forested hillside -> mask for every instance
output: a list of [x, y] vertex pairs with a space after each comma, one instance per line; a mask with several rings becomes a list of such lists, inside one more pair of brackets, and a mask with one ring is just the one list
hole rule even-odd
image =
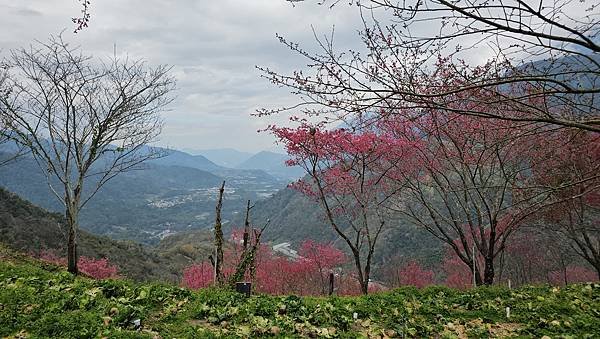
[[[325, 243], [331, 242], [339, 248], [344, 249], [344, 244], [327, 221], [322, 208], [318, 202], [291, 188], [284, 188], [271, 197], [256, 202], [251, 215], [253, 224], [258, 227], [263, 225], [270, 219], [270, 225], [264, 235], [265, 239], [274, 243], [289, 242], [296, 247], [305, 240], [310, 239]], [[394, 218], [384, 233], [375, 253], [376, 268], [382, 268], [388, 261], [400, 259], [406, 261], [415, 260], [425, 263], [427, 266], [439, 262], [444, 248], [440, 242], [424, 230], [415, 226], [409, 222], [400, 218]], [[243, 224], [242, 216], [238, 215], [234, 220], [234, 226]]]
[[388, 338], [600, 338], [600, 0], [405, 0], [133, 1], [111, 0], [0, 1], [0, 338]]
[[[105, 236], [98, 236], [82, 230], [80, 234], [78, 249], [81, 255], [93, 258], [108, 258], [112, 264], [116, 265], [123, 276], [138, 280], [151, 280], [179, 282], [183, 268], [195, 260], [203, 259], [207, 254], [206, 246], [210, 244], [210, 240], [203, 239], [183, 250], [177, 246], [167, 244], [160, 247], [160, 251], [129, 241], [122, 241], [114, 240]], [[14, 194], [0, 188], [0, 242], [6, 246], [34, 255], [38, 255], [45, 250], [49, 250], [60, 256], [64, 256], [66, 252], [66, 236], [63, 218], [60, 214], [48, 212], [20, 198]]]

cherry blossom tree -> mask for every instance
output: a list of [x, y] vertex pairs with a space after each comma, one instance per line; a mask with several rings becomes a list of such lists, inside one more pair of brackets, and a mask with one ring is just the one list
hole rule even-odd
[[598, 281], [597, 273], [587, 268], [579, 266], [569, 266], [563, 271], [553, 271], [549, 273], [549, 280], [552, 285], [565, 285], [575, 283], [589, 282]]
[[[80, 271], [89, 277], [100, 280], [105, 279], [118, 278], [118, 266], [111, 264], [108, 258], [102, 258], [98, 259], [82, 256], [78, 258], [78, 264]], [[56, 251], [48, 250], [42, 250], [37, 254], [33, 254], [33, 256], [38, 258], [43, 261], [56, 265], [63, 266], [67, 266], [67, 259], [57, 254]]]
[[[556, 268], [556, 264], [548, 262], [553, 259], [558, 259], [557, 264], [562, 264], [560, 258], [550, 258], [549, 248], [556, 249], [553, 243], [544, 238], [544, 234], [536, 234], [530, 231], [519, 231], [513, 237], [510, 243], [506, 246], [504, 251], [500, 254], [498, 266], [500, 271], [499, 275], [506, 281], [510, 279], [512, 286], [518, 286], [526, 284], [548, 283], [548, 272]], [[536, 243], [536, 247], [531, 245]]]
[[386, 211], [383, 207], [389, 196], [384, 190], [379, 189], [386, 171], [392, 165], [382, 161], [386, 155], [395, 154], [399, 160], [404, 149], [399, 143], [404, 140], [385, 137], [372, 130], [355, 133], [342, 129], [327, 130], [304, 123], [296, 129], [271, 127], [271, 131], [286, 148], [291, 158], [287, 165], [297, 165], [305, 169], [308, 177], [297, 182], [292, 186], [303, 193], [316, 199], [321, 205], [327, 221], [335, 233], [347, 246], [353, 258], [357, 277], [363, 294], [368, 293], [368, 284], [371, 272], [371, 266], [376, 244], [386, 224]]
[[473, 286], [472, 272], [456, 254], [453, 250], [449, 250], [445, 256], [442, 265], [442, 269], [445, 273], [446, 277], [444, 281], [444, 285], [452, 288], [461, 289], [466, 289]]
[[271, 252], [269, 256], [263, 256], [258, 268], [257, 275], [257, 290], [265, 293], [281, 295], [284, 294], [309, 295], [317, 295], [321, 292], [319, 284], [320, 280], [317, 275], [318, 273], [308, 259], [300, 258], [296, 260], [272, 254]]
[[298, 254], [308, 262], [312, 267], [313, 272], [315, 272], [319, 279], [318, 278], [321, 287], [320, 291], [322, 295], [326, 294], [328, 282], [328, 277], [330, 273], [333, 273], [333, 270], [346, 262], [346, 257], [343, 252], [336, 248], [331, 244], [323, 244], [317, 243], [311, 240], [306, 240], [301, 243]]
[[118, 277], [118, 270], [117, 266], [112, 265], [107, 258], [96, 259], [83, 256], [79, 258], [78, 265], [80, 270], [85, 274], [95, 279], [103, 279], [114, 278]]
[[[511, 234], [530, 213], [531, 209], [545, 200], [543, 195], [536, 197], [520, 194], [526, 185], [531, 145], [528, 141], [528, 129], [521, 128], [520, 124], [506, 121], [478, 119], [446, 111], [430, 111], [425, 115], [413, 118], [406, 128], [404, 119], [398, 123], [396, 118], [389, 119], [382, 127], [397, 132], [398, 137], [420, 140], [413, 153], [418, 171], [389, 171], [388, 178], [399, 179], [403, 188], [398, 196], [395, 209], [451, 247], [467, 267], [475, 269], [476, 284], [492, 284], [494, 280], [494, 260], [504, 248]], [[475, 259], [479, 254], [483, 260], [482, 266]]]
[[183, 277], [181, 283], [181, 285], [188, 288], [195, 289], [205, 288], [212, 285], [214, 282], [214, 270], [211, 264], [207, 262], [200, 262], [202, 263], [192, 265], [185, 268], [183, 272]]
[[[262, 244], [256, 252], [256, 259], [255, 272], [246, 272], [245, 277], [254, 282], [254, 289], [258, 292], [279, 295], [287, 294], [308, 295], [324, 295], [323, 283], [323, 275], [332, 270], [337, 269], [346, 262], [343, 253], [330, 245], [307, 241], [302, 244], [300, 252], [307, 256], [294, 259], [277, 255], [266, 246]], [[209, 262], [202, 262], [190, 266], [184, 269], [181, 285], [186, 287], [196, 289], [214, 285], [214, 269]], [[224, 277], [229, 280], [238, 273], [240, 253], [242, 249], [243, 231], [238, 229], [232, 237], [232, 246], [228, 246], [224, 254], [223, 273]]]
[[395, 287], [402, 286], [413, 286], [420, 288], [434, 284], [434, 273], [432, 270], [424, 269], [416, 260], [410, 260], [410, 261], [398, 266], [393, 263], [385, 270], [383, 274], [385, 278], [385, 280]]
[[[572, 5], [569, 1], [555, 1], [549, 6], [532, 7], [522, 1], [420, 1], [414, 4], [375, 0], [355, 2], [364, 19], [360, 37], [365, 49], [340, 52], [335, 48], [333, 37], [316, 38], [320, 52], [312, 53], [280, 36], [282, 43], [309, 61], [308, 67], [286, 75], [267, 68], [261, 68], [266, 78], [278, 85], [286, 87], [299, 96], [299, 103], [291, 107], [258, 110], [258, 115], [267, 115], [289, 110], [299, 111], [304, 119], [319, 119], [324, 122], [345, 123], [357, 139], [363, 134], [376, 131], [377, 139], [371, 143], [387, 144], [381, 136], [389, 136], [406, 153], [400, 163], [390, 147], [380, 146], [386, 155], [370, 166], [370, 173], [386, 173], [374, 188], [393, 197], [398, 211], [422, 226], [451, 247], [466, 267], [474, 270], [476, 283], [492, 284], [495, 276], [495, 260], [504, 250], [512, 234], [538, 211], [557, 208], [561, 202], [572, 205], [579, 198], [579, 208], [566, 207], [562, 210], [578, 213], [568, 218], [572, 234], [578, 234], [573, 241], [581, 256], [595, 261], [598, 253], [593, 230], [595, 209], [590, 207], [598, 187], [591, 184], [598, 176], [591, 165], [571, 176], [560, 175], [561, 180], [538, 181], [535, 173], [552, 173], [562, 165], [553, 159], [551, 147], [571, 152], [548, 139], [558, 130], [596, 135], [600, 126], [597, 98], [599, 76], [598, 17], [579, 14], [575, 16], [566, 15]], [[481, 62], [468, 62], [473, 50], [456, 41], [478, 36], [495, 48], [492, 56]], [[411, 33], [411, 26], [423, 23], [440, 24], [441, 29], [433, 35], [416, 36]], [[375, 14], [384, 12], [392, 17], [389, 22], [380, 21]], [[407, 162], [413, 163], [399, 171], [388, 165]], [[570, 143], [570, 148], [582, 147], [582, 142]], [[303, 188], [311, 194], [315, 184]], [[332, 145], [321, 144], [318, 149], [326, 149]], [[592, 3], [587, 9], [594, 10], [598, 6]]]
[[568, 131], [559, 131], [540, 141], [546, 146], [550, 145], [551, 155], [545, 161], [533, 163], [534, 177], [539, 185], [543, 187], [552, 187], [551, 196], [554, 203], [540, 211], [540, 216], [544, 218], [546, 229], [556, 233], [564, 239], [568, 239], [571, 246], [578, 255], [592, 265], [600, 278], [600, 134]]

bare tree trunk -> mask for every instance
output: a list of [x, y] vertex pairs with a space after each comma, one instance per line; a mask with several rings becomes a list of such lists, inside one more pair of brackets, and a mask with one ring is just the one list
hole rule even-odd
[[268, 225], [268, 223], [260, 230], [253, 229], [254, 238], [254, 242], [250, 245], [250, 210], [254, 207], [250, 205], [250, 199], [247, 203], [245, 222], [245, 226], [243, 240], [243, 249], [235, 271], [229, 278], [229, 284], [233, 286], [246, 276], [246, 272], [250, 272], [250, 277], [253, 282], [256, 269], [256, 259], [258, 251], [260, 247], [260, 239], [263, 231]]
[[368, 294], [368, 290], [370, 278], [370, 262], [368, 262], [366, 266], [364, 276], [363, 275], [364, 282], [362, 286], [362, 292], [365, 296], [366, 295]]
[[214, 264], [215, 271], [217, 282], [220, 286], [223, 282], [224, 278], [222, 271], [223, 261], [223, 235], [221, 217], [221, 213], [225, 182], [224, 180], [219, 191], [219, 195], [218, 202], [216, 206], [216, 215], [214, 231], [214, 242], [216, 250], [216, 256]]
[[483, 283], [482, 276], [481, 278], [481, 273], [479, 267], [476, 263], [471, 262], [471, 263], [469, 266], [469, 268], [472, 274], [473, 274], [473, 264], [475, 267], [475, 273], [474, 271], [475, 277], [475, 283], [477, 286], [481, 286]]
[[361, 293], [365, 295], [368, 294], [368, 276], [365, 276], [365, 273], [369, 274], [367, 273], [369, 272], [363, 272], [363, 270], [362, 265], [360, 259], [360, 253], [356, 250], [352, 249], [353, 254], [356, 268], [358, 275], [358, 279], [360, 287]]
[[249, 235], [250, 227], [249, 215], [252, 207], [250, 205], [251, 201], [247, 199], [247, 205], [245, 219], [244, 226], [243, 241], [243, 245], [242, 258], [240, 258], [240, 261], [243, 257], [246, 251], [248, 246], [250, 234]]
[[[325, 286], [326, 284], [324, 275], [325, 273], [322, 268], [320, 263], [317, 263], [318, 267], [319, 276], [321, 283], [321, 292], [324, 296], [325, 294]], [[332, 274], [331, 272], [330, 274]]]
[[368, 287], [369, 283], [368, 279], [361, 281], [361, 292], [363, 295], [367, 295], [368, 293]]
[[73, 206], [67, 208], [66, 215], [68, 230], [67, 256], [68, 264], [68, 272], [74, 274], [78, 274], [78, 268], [77, 263], [78, 259], [77, 254], [77, 212], [73, 210]]
[[504, 256], [504, 250], [502, 250], [501, 254], [500, 252], [499, 269], [499, 275], [498, 280], [501, 281], [502, 281], [505, 267]]
[[328, 293], [329, 296], [333, 295], [334, 289], [334, 273], [332, 272], [330, 272], [329, 275]]
[[[249, 270], [252, 276], [254, 275], [256, 264], [256, 258], [257, 252], [260, 246], [260, 239], [258, 238], [255, 244], [253, 244], [251, 248], [245, 251], [241, 260], [237, 266], [235, 272], [231, 275], [229, 279], [229, 284], [234, 287], [236, 283], [244, 279], [245, 273]], [[257, 236], [260, 237], [260, 235]]]
[[484, 279], [483, 283], [488, 286], [493, 284], [495, 272], [494, 269], [493, 257], [487, 255], [484, 261]]

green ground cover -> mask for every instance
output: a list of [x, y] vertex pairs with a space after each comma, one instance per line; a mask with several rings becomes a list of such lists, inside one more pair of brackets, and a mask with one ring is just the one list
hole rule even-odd
[[[322, 298], [260, 295], [247, 298], [232, 291], [213, 289], [193, 291], [166, 284], [139, 284], [124, 280], [97, 281], [83, 277], [75, 277], [61, 268], [42, 263], [5, 249], [0, 249], [0, 337], [17, 338], [141, 338], [281, 337], [325, 337], [334, 338], [379, 337], [404, 337], [477, 338], [514, 336], [519, 337], [584, 338], [600, 337], [600, 284], [581, 284], [560, 288], [546, 286], [526, 287], [512, 290], [496, 287], [460, 291], [442, 287], [432, 287], [423, 289], [405, 288], [367, 296]], [[510, 318], [506, 313], [506, 307], [510, 307]]]

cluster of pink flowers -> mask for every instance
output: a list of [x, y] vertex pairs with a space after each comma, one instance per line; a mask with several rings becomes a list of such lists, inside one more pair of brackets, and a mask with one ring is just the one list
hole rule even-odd
[[[290, 258], [278, 255], [271, 251], [268, 247], [263, 245], [259, 250], [257, 256], [256, 271], [254, 275], [254, 281], [256, 290], [263, 293], [276, 294], [288, 294], [311, 295], [322, 294], [326, 291], [329, 273], [339, 269], [346, 261], [346, 256], [339, 250], [330, 244], [320, 244], [309, 240], [301, 243], [298, 253], [298, 258]], [[181, 284], [186, 287], [195, 289], [207, 287], [214, 283], [214, 271], [212, 266], [208, 261], [188, 266], [184, 271]], [[238, 243], [240, 239], [238, 230], [233, 236], [235, 247], [225, 252], [224, 275], [228, 276], [232, 273], [239, 257]], [[247, 279], [252, 278], [247, 275]]]
[[[77, 263], [79, 271], [92, 278], [97, 279], [101, 279], [118, 278], [118, 267], [111, 264], [107, 258], [102, 258], [98, 259], [80, 256]], [[46, 262], [61, 266], [66, 266], [67, 262], [66, 258], [60, 256], [54, 251], [46, 250], [42, 250], [36, 257]]]

